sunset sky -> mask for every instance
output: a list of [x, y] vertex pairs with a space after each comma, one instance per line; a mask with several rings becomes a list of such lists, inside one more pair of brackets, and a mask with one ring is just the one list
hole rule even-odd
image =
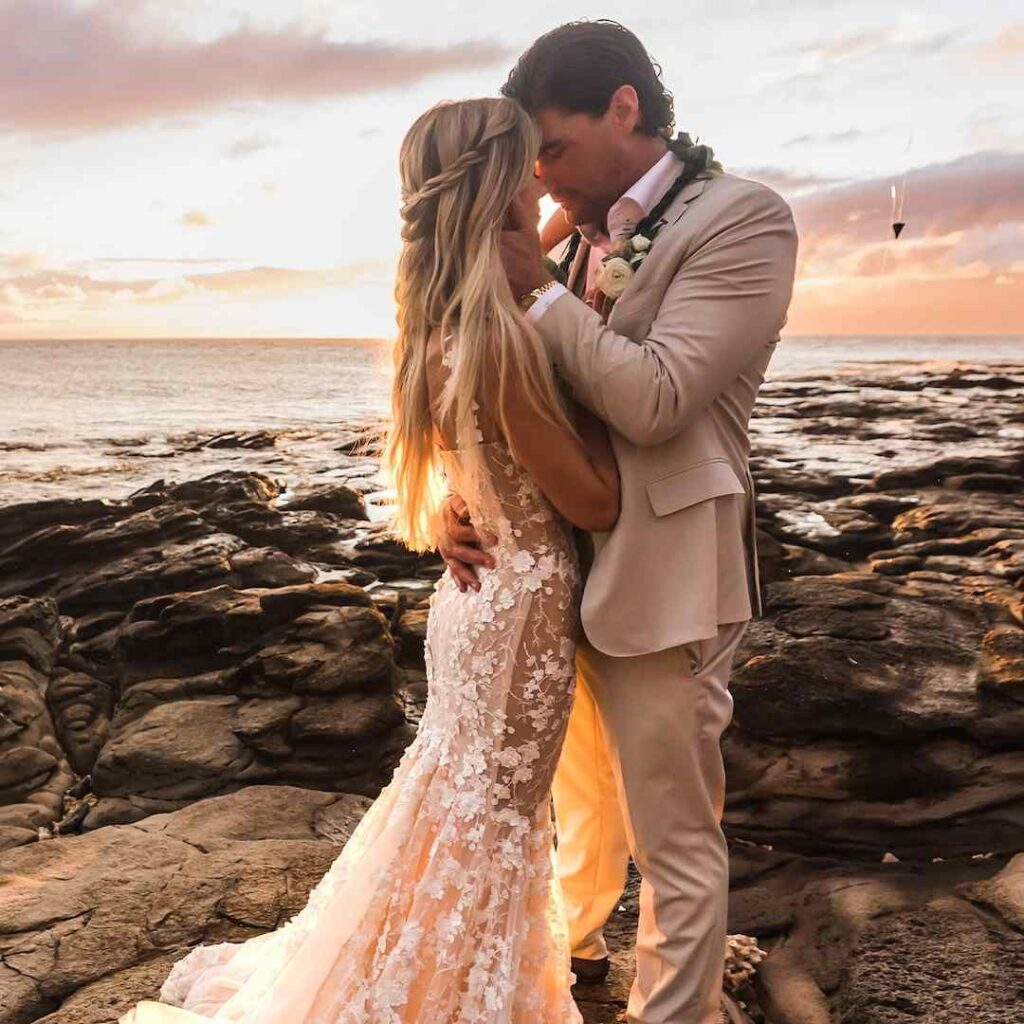
[[[727, 170], [769, 183], [792, 203], [801, 235], [798, 279], [788, 334], [1024, 334], [1024, 25], [1017, 2], [894, 3], [869, 0], [656, 0], [622, 7], [536, 2], [397, 2], [393, 0], [0, 0], [0, 339], [96, 337], [388, 337], [394, 332], [393, 275], [399, 244], [397, 151], [407, 126], [439, 99], [496, 94], [516, 56], [540, 33], [576, 17], [616, 17], [634, 29], [660, 64], [676, 100], [677, 126], [712, 146]], [[890, 187], [906, 176], [905, 231], [898, 243], [890, 238]]]

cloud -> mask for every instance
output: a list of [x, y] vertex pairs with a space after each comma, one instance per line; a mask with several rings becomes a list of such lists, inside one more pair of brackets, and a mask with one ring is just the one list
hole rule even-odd
[[912, 53], [923, 54], [940, 52], [946, 49], [959, 38], [959, 34], [952, 31], [922, 35], [909, 34], [892, 26], [884, 26], [792, 48], [791, 52], [798, 52], [815, 63], [834, 62], [852, 59], [889, 50], [897, 50], [902, 53]]
[[1024, 197], [1017, 183], [1024, 178], [1024, 152], [988, 151], [911, 170], [907, 175], [904, 217], [908, 225], [898, 242], [892, 238], [890, 187], [902, 174], [804, 191], [790, 198], [800, 235], [797, 284], [788, 327], [789, 333], [869, 333], [1004, 334], [1024, 331], [1024, 261], [1019, 260], [1024, 238]]
[[932, 242], [927, 240], [891, 246], [887, 241], [851, 250], [847, 256], [836, 261], [835, 272], [845, 278], [895, 275], [904, 280], [911, 278], [927, 279], [942, 275], [953, 277], [972, 277], [985, 276], [988, 272], [984, 264], [979, 262], [965, 263], [956, 259], [959, 249], [956, 241], [942, 241]]
[[825, 185], [830, 185], [842, 180], [809, 172], [794, 171], [782, 168], [768, 167], [741, 169], [734, 171], [740, 176], [762, 182], [782, 193], [788, 193]]
[[336, 42], [321, 31], [292, 25], [274, 31], [245, 24], [213, 39], [199, 40], [170, 34], [127, 17], [125, 4], [99, 3], [83, 7], [70, 0], [0, 0], [0, 129], [36, 133], [93, 131], [120, 128], [160, 118], [173, 118], [241, 101], [309, 100], [373, 91], [403, 85], [442, 71], [489, 66], [510, 56], [508, 48], [487, 42], [462, 42], [444, 48], [408, 47], [372, 42]]
[[188, 275], [188, 280], [199, 286], [227, 293], [239, 293], [258, 292], [265, 295], [296, 292], [325, 288], [350, 287], [366, 277], [371, 276], [393, 269], [391, 263], [381, 262], [363, 262], [316, 270], [303, 270], [287, 268], [259, 266], [236, 270], [228, 270], [205, 274]]
[[19, 275], [8, 279], [0, 287], [0, 306], [26, 306], [45, 303], [61, 297], [72, 297], [80, 301], [108, 297], [119, 290], [126, 289], [133, 294], [141, 294], [156, 281], [151, 280], [129, 282], [109, 281], [78, 273], [56, 270], [40, 270], [32, 273]]
[[[865, 278], [846, 281], [841, 288], [833, 282], [808, 282], [798, 285], [786, 327], [786, 334], [847, 335], [1014, 335], [1024, 333], [1024, 273], [1001, 273], [969, 278], [893, 279]], [[971, 358], [971, 344], [968, 340], [964, 349], [964, 358]]]
[[[1024, 177], [1024, 152], [985, 151], [947, 162], [918, 168], [907, 172], [904, 211], [907, 226], [902, 239], [934, 238], [965, 232], [993, 229], [1008, 222], [1024, 222], [1024, 191], [1019, 186]], [[803, 246], [813, 249], [827, 243], [866, 244], [889, 239], [891, 210], [890, 186], [902, 178], [900, 174], [815, 190], [794, 198], [792, 203]]]
[[192, 210], [184, 213], [181, 217], [179, 222], [184, 226], [195, 227], [205, 227], [211, 225], [211, 220], [208, 214], [201, 210]]
[[794, 137], [784, 142], [783, 145], [790, 146], [808, 144], [840, 144], [854, 141], [865, 136], [866, 132], [860, 129], [850, 129], [834, 132], [809, 133]]
[[19, 253], [0, 254], [0, 269], [9, 273], [27, 273], [36, 269], [42, 264], [38, 254], [31, 252], [17, 252]]
[[242, 260], [238, 257], [101, 257], [85, 261], [89, 265], [110, 265], [144, 263], [169, 264], [199, 264], [204, 265], [239, 262]]
[[357, 263], [312, 270], [264, 266], [153, 278], [109, 279], [64, 270], [42, 270], [12, 277], [0, 282], [0, 308], [40, 309], [55, 303], [69, 303], [101, 308], [114, 303], [133, 303], [142, 305], [165, 304], [201, 294], [222, 298], [278, 296], [332, 288], [345, 288], [394, 270], [389, 263], [361, 261]]
[[[850, 278], [840, 283], [833, 281], [798, 281], [786, 328], [786, 334], [885, 335], [1008, 335], [1024, 333], [1024, 272], [1011, 272], [953, 276], [949, 275], [909, 278], [895, 276]], [[971, 358], [971, 343], [965, 342], [964, 359]]]
[[[54, 269], [0, 280], [0, 339], [32, 337], [182, 337], [311, 334], [330, 336], [353, 310], [358, 310], [371, 292], [387, 298], [393, 290], [394, 262], [362, 259], [353, 263], [313, 269], [253, 265], [241, 270], [190, 274], [185, 267], [157, 276], [104, 277], [100, 271], [93, 274]], [[370, 337], [379, 329], [363, 327], [357, 332]]]
[[977, 47], [976, 51], [984, 58], [1011, 59], [1024, 55], [1024, 21], [1005, 25], [993, 38]]
[[[797, 55], [796, 68], [790, 73], [772, 77], [767, 86], [772, 90], [821, 100], [822, 92], [846, 65], [873, 60], [867, 72], [863, 66], [857, 67], [857, 74], [876, 73], [880, 64], [901, 69], [903, 60], [910, 56], [921, 58], [947, 51], [961, 37], [953, 31], [923, 35], [894, 26], [885, 26], [818, 41], [784, 48], [780, 52], [785, 55]], [[862, 87], [859, 79], [853, 86], [844, 85], [843, 89]]]
[[800, 52], [825, 59], [841, 59], [876, 51], [884, 47], [891, 39], [891, 29], [884, 28], [866, 31], [798, 48]]
[[146, 301], [159, 303], [174, 302], [194, 294], [201, 289], [185, 276], [175, 278], [167, 278], [156, 281], [143, 293], [142, 298]]
[[226, 155], [232, 158], [242, 158], [274, 146], [276, 141], [264, 134], [243, 137], [235, 140], [227, 150]]

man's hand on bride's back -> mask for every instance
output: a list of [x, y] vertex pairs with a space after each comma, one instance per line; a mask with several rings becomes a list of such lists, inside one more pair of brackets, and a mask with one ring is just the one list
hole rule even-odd
[[459, 495], [450, 495], [443, 504], [438, 524], [438, 551], [448, 566], [455, 581], [461, 592], [465, 593], [468, 588], [479, 590], [480, 586], [475, 566], [493, 568], [495, 564], [494, 558], [482, 549], [482, 538], [471, 523], [466, 503]]

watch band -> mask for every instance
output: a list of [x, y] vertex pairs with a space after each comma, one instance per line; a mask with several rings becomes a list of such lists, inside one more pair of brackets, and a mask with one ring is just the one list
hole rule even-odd
[[545, 293], [558, 283], [556, 279], [552, 279], [532, 290], [524, 296], [520, 298], [519, 303], [520, 309], [525, 312]]

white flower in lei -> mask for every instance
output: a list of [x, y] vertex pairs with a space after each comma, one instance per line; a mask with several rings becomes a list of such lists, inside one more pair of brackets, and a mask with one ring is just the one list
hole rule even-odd
[[615, 256], [602, 262], [598, 269], [595, 281], [596, 286], [609, 298], [616, 299], [623, 293], [633, 278], [634, 272], [629, 263], [621, 257]]
[[[636, 233], [628, 239], [620, 240], [604, 257], [598, 268], [595, 282], [599, 290], [613, 303], [619, 298], [646, 257], [658, 233], [666, 223], [663, 214], [685, 186], [699, 178], [705, 178], [723, 174], [723, 167], [715, 157], [711, 147], [692, 140], [688, 133], [680, 132], [674, 139], [665, 131], [667, 147], [682, 162], [683, 170], [655, 206], [636, 227]], [[556, 279], [565, 285], [582, 238], [581, 232], [577, 230], [565, 250], [561, 262], [550, 267]]]
[[638, 233], [618, 243], [602, 260], [598, 268], [595, 280], [596, 287], [613, 301], [619, 298], [631, 282], [635, 273], [646, 257], [653, 241], [650, 238]]

